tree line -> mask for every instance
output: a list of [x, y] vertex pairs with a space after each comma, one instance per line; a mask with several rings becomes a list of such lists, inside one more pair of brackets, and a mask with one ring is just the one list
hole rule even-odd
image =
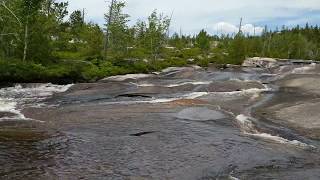
[[[95, 23], [86, 21], [84, 9], [68, 13], [68, 2], [59, 2], [55, 0], [0, 0], [0, 81], [5, 81], [9, 79], [24, 81], [29, 77], [30, 81], [38, 78], [44, 81], [41, 77], [58, 79], [72, 77], [73, 80], [82, 79], [96, 79], [107, 75], [155, 71], [170, 66], [183, 66], [189, 64], [197, 64], [206, 67], [209, 63], [224, 64], [241, 64], [246, 57], [258, 56], [279, 58], [320, 60], [320, 27], [307, 25], [303, 27], [298, 26], [293, 28], [283, 27], [279, 30], [271, 30], [266, 27], [261, 36], [253, 36], [242, 32], [241, 27], [236, 35], [211, 35], [203, 29], [197, 35], [187, 35], [175, 33], [170, 36], [169, 31], [172, 17], [165, 15], [154, 10], [145, 21], [139, 20], [133, 25], [129, 26], [130, 15], [126, 14], [123, 10], [126, 5], [125, 1], [119, 0], [112, 0], [109, 6], [106, 5], [105, 18], [105, 23], [102, 27]], [[40, 71], [46, 74], [40, 74], [35, 71]], [[30, 76], [23, 76], [30, 73]]]
[[71, 13], [67, 21], [68, 11], [68, 2], [57, 2], [54, 0], [0, 0], [0, 18], [0, 54], [3, 59], [14, 58], [19, 58], [24, 61], [30, 60], [33, 61], [46, 61], [52, 58], [62, 56], [87, 56], [102, 55], [106, 56], [111, 53], [114, 56], [119, 55], [123, 56], [128, 55], [129, 49], [133, 47], [138, 48], [142, 48], [150, 55], [157, 56], [160, 48], [165, 41], [166, 35], [170, 22], [168, 17], [155, 11], [149, 16], [147, 22], [139, 21], [132, 28], [127, 25], [130, 16], [122, 12], [125, 6], [125, 2], [113, 0], [105, 15], [106, 24], [103, 28], [94, 23], [85, 21], [83, 10], [77, 10]]

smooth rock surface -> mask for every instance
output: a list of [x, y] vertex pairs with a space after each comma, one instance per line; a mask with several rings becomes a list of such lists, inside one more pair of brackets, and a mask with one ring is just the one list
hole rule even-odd
[[179, 112], [176, 116], [177, 118], [182, 119], [189, 120], [202, 121], [217, 120], [227, 118], [224, 114], [218, 111], [209, 109], [205, 107], [206, 108], [197, 107], [193, 107], [191, 108], [187, 108]]
[[[266, 66], [254, 67], [227, 66], [222, 68], [212, 66], [207, 68], [190, 67], [170, 68], [152, 75], [127, 75], [114, 77], [94, 83], [87, 83], [64, 86], [48, 85], [26, 85], [0, 89], [1, 98], [11, 102], [3, 101], [0, 111], [19, 113], [17, 119], [9, 121], [0, 121], [0, 179], [101, 179], [105, 180], [156, 179], [184, 180], [225, 179], [257, 179], [261, 180], [278, 179], [298, 180], [305, 179], [320, 179], [320, 163], [319, 94], [318, 77], [320, 69], [311, 67], [309, 62], [296, 64], [289, 61], [282, 63], [267, 60]], [[276, 63], [271, 69], [264, 68], [271, 64]]]

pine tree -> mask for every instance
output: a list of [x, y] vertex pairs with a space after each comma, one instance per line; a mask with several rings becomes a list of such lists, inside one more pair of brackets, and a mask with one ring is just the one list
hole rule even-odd
[[208, 51], [210, 48], [210, 41], [211, 43], [210, 36], [208, 34], [205, 30], [201, 30], [199, 34], [197, 35], [196, 40], [197, 46], [204, 52], [208, 52]]

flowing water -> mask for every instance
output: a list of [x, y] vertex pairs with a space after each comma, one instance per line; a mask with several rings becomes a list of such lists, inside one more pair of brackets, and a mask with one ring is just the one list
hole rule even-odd
[[212, 67], [204, 69], [198, 67], [170, 68], [158, 73], [118, 76], [107, 78], [95, 83], [87, 83], [61, 86], [50, 84], [22, 84], [0, 89], [0, 179], [173, 179], [303, 179], [320, 179], [320, 64], [297, 64], [286, 62], [271, 68], [236, 67], [224, 69]]

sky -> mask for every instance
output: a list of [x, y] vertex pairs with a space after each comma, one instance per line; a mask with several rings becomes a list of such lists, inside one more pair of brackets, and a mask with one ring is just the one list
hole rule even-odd
[[[265, 25], [273, 29], [277, 27], [281, 28], [284, 25], [290, 27], [297, 25], [305, 25], [307, 22], [311, 25], [320, 24], [320, 0], [126, 0], [127, 6], [123, 11], [130, 15], [130, 24], [134, 24], [138, 19], [145, 20], [151, 12], [155, 9], [169, 16], [173, 14], [172, 19], [171, 32], [181, 32], [185, 34], [194, 34], [203, 29], [212, 34], [231, 34], [237, 32], [239, 28], [240, 18], [243, 17], [243, 25], [242, 30], [246, 33], [253, 34], [257, 34], [261, 33]], [[86, 20], [94, 22], [103, 25], [104, 21], [104, 15], [111, 0], [69, 0], [69, 11], [85, 8], [86, 16]]]

